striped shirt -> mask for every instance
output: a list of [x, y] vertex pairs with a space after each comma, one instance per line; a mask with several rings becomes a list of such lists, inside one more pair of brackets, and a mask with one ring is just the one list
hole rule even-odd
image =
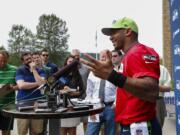
[[[6, 64], [6, 66], [4, 68], [0, 69], [0, 88], [7, 84], [15, 84], [15, 77], [16, 71], [16, 67], [8, 64]], [[8, 102], [13, 102], [15, 99], [15, 93], [14, 91], [10, 93], [5, 96], [0, 98], [0, 107], [1, 107], [6, 104], [10, 103]]]

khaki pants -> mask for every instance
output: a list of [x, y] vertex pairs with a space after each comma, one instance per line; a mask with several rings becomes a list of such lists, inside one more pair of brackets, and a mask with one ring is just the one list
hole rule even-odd
[[43, 120], [39, 119], [41, 120], [37, 119], [17, 119], [17, 123], [18, 135], [26, 135], [28, 132], [28, 128], [30, 132], [38, 134], [42, 132], [43, 130]]

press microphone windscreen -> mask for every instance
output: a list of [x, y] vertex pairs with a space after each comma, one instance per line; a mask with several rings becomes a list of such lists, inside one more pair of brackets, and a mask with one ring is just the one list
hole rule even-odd
[[79, 61], [75, 60], [70, 64], [65, 66], [58, 70], [58, 71], [48, 78], [48, 82], [51, 84], [62, 76], [67, 75], [70, 71], [71, 73], [72, 69], [77, 68], [77, 67], [79, 63]]

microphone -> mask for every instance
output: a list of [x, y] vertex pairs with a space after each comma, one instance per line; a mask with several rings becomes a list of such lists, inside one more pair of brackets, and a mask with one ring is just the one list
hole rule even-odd
[[78, 66], [79, 62], [80, 61], [74, 60], [72, 63], [63, 67], [51, 76], [49, 77], [48, 77], [47, 81], [48, 79], [48, 83], [52, 84], [53, 83], [61, 77], [61, 76], [66, 75], [70, 72], [75, 68]]
[[48, 92], [48, 88], [49, 88], [47, 83], [41, 85], [36, 89], [40, 90], [41, 94], [44, 95], [47, 90]]

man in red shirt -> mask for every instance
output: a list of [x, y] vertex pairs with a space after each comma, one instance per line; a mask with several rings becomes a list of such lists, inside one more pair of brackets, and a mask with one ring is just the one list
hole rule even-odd
[[124, 53], [121, 63], [120, 69], [117, 73], [114, 69], [110, 58], [110, 51], [109, 54], [109, 59], [105, 62], [98, 61], [86, 54], [84, 55], [90, 60], [88, 61], [82, 59], [81, 61], [88, 66], [91, 71], [97, 76], [103, 79], [106, 79], [117, 86], [117, 92], [115, 114], [115, 121], [121, 124], [121, 135], [132, 135], [136, 134], [136, 131], [141, 130], [143, 134], [148, 135], [162, 135], [161, 127], [156, 119], [156, 101], [158, 94], [159, 89], [158, 85], [158, 81], [160, 73], [159, 68], [159, 56], [153, 49], [142, 44], [138, 42], [138, 28], [136, 23], [130, 18], [124, 17], [113, 24], [111, 28], [103, 28], [102, 33], [110, 37], [111, 42], [112, 41], [113, 45], [116, 50], [122, 50]]

